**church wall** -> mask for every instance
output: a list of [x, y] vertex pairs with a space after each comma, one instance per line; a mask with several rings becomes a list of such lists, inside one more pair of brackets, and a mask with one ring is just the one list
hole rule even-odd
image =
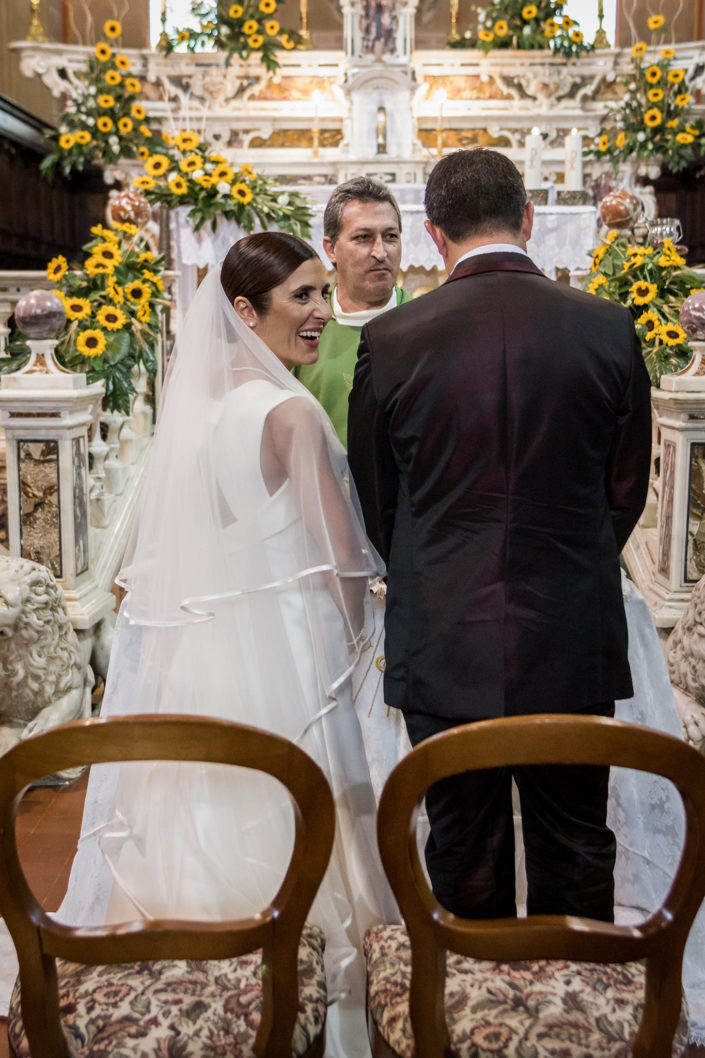
[[617, 11], [617, 46], [628, 47], [639, 39], [650, 41], [651, 34], [647, 26], [647, 20], [650, 14], [659, 13], [664, 14], [666, 21], [666, 32], [663, 39], [666, 43], [691, 41], [701, 39], [703, 32], [703, 13], [705, 6], [705, 0], [661, 0], [656, 4], [647, 4], [642, 0], [618, 0]]

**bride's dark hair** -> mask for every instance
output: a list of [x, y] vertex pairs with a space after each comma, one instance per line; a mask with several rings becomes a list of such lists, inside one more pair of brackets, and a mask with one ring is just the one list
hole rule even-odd
[[245, 236], [232, 246], [225, 257], [221, 270], [221, 284], [231, 305], [236, 297], [246, 297], [258, 314], [266, 313], [270, 302], [270, 292], [288, 278], [304, 261], [318, 256], [308, 243], [290, 234], [279, 232], [263, 232]]

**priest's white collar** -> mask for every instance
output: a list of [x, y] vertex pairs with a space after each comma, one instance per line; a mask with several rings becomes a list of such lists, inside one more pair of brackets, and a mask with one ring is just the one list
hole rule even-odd
[[397, 306], [397, 292], [395, 287], [392, 291], [389, 301], [384, 306], [348, 313], [342, 310], [338, 301], [337, 287], [333, 289], [332, 302], [333, 315], [336, 322], [344, 326], [361, 327], [383, 313]]
[[458, 259], [454, 266], [453, 271], [463, 262], [473, 257], [490, 253], [517, 253], [528, 257], [528, 252], [516, 244], [504, 243], [489, 243], [471, 249]]

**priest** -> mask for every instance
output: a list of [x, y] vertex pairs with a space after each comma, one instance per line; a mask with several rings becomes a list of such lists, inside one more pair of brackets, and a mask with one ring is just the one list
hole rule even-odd
[[336, 271], [336, 281], [329, 297], [333, 318], [325, 327], [319, 345], [319, 358], [315, 364], [296, 367], [296, 375], [325, 408], [343, 445], [347, 447], [348, 397], [352, 384], [362, 326], [382, 313], [409, 300], [409, 295], [396, 285], [401, 259], [401, 217], [398, 205], [386, 184], [368, 177], [358, 177], [341, 184], [335, 189], [325, 208], [323, 246]]

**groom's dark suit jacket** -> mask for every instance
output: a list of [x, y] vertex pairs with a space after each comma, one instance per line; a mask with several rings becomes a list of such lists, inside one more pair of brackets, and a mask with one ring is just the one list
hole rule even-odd
[[630, 314], [625, 308], [551, 281], [520, 253], [488, 253], [462, 262], [440, 289], [378, 318], [364, 328], [350, 401], [349, 457], [370, 537], [388, 564], [385, 695], [389, 705], [461, 721], [539, 711], [573, 711], [632, 694], [618, 556], [643, 508], [648, 484], [651, 436], [649, 381]]

